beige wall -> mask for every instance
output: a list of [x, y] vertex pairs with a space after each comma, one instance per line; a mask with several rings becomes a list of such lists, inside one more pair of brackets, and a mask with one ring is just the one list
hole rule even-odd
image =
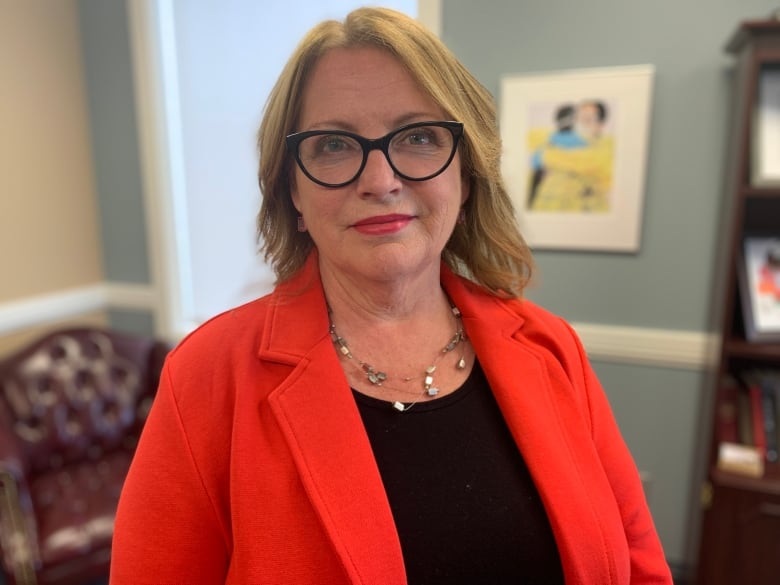
[[[103, 280], [94, 174], [89, 134], [88, 115], [76, 0], [0, 0], [0, 303], [92, 284]], [[0, 339], [0, 350], [8, 343]], [[20, 332], [13, 337], [18, 340], [25, 332]], [[90, 321], [101, 317], [92, 315]]]

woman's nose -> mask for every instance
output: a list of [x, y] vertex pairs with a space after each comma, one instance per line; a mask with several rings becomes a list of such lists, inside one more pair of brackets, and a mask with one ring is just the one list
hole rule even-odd
[[384, 153], [380, 149], [369, 151], [365, 166], [358, 180], [358, 187], [361, 194], [372, 195], [382, 195], [395, 192], [401, 187], [401, 181], [393, 169]]

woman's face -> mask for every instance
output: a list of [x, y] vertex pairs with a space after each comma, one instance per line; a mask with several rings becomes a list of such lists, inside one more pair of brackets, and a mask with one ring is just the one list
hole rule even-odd
[[[409, 181], [396, 176], [381, 150], [372, 150], [360, 177], [340, 189], [323, 187], [309, 180], [296, 164], [292, 195], [293, 203], [302, 216], [319, 253], [321, 272], [353, 279], [386, 280], [438, 274], [441, 253], [454, 228], [460, 208], [467, 196], [467, 186], [461, 178], [461, 165], [458, 153], [444, 173], [425, 181]], [[387, 52], [374, 48], [332, 49], [318, 61], [304, 90], [301, 117], [297, 131], [322, 130], [345, 130], [369, 138], [378, 138], [403, 125], [423, 121], [444, 121], [447, 117], [437, 104], [420, 89], [400, 63]]]
[[579, 106], [576, 117], [576, 123], [577, 131], [586, 141], [593, 141], [601, 136], [603, 123], [599, 116], [598, 110], [596, 105], [587, 103]]

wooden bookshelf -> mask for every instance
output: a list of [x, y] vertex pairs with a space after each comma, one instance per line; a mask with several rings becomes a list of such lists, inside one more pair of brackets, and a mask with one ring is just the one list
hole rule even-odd
[[721, 348], [716, 379], [712, 388], [713, 416], [708, 452], [708, 476], [702, 490], [703, 514], [697, 576], [697, 585], [778, 585], [780, 578], [780, 464], [764, 462], [763, 475], [756, 477], [725, 471], [718, 466], [718, 451], [723, 437], [717, 436], [722, 430], [725, 394], [723, 387], [727, 376], [739, 380], [742, 373], [755, 369], [780, 370], [780, 342], [756, 342], [747, 338], [739, 281], [739, 266], [745, 237], [759, 235], [780, 238], [780, 186], [752, 185], [753, 133], [760, 75], [769, 68], [780, 67], [780, 20], [745, 21], [737, 29], [726, 47], [727, 52], [736, 58], [733, 117], [726, 189], [730, 206], [723, 231], [723, 250], [719, 253], [721, 281], [715, 291], [721, 319]]

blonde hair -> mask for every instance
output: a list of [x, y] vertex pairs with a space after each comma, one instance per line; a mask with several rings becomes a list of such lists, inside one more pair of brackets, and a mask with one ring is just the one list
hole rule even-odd
[[439, 105], [449, 118], [463, 123], [465, 132], [459, 148], [463, 177], [469, 184], [469, 196], [464, 205], [465, 221], [458, 223], [443, 252], [443, 259], [454, 271], [481, 285], [496, 295], [520, 297], [529, 280], [533, 263], [531, 253], [516, 225], [513, 206], [504, 184], [500, 171], [501, 141], [497, 125], [495, 104], [491, 95], [466, 69], [438, 38], [410, 17], [392, 10], [379, 8], [361, 8], [350, 13], [343, 22], [325, 21], [314, 27], [302, 40], [285, 66], [268, 99], [258, 138], [260, 159], [259, 182], [263, 198], [258, 218], [258, 234], [266, 260], [271, 262], [279, 282], [288, 279], [300, 269], [314, 246], [310, 236], [297, 230], [297, 212], [290, 197], [294, 162], [285, 149], [285, 136], [296, 131], [301, 112], [304, 86], [319, 59], [328, 51], [337, 48], [377, 47], [387, 51], [401, 62], [423, 90]]

